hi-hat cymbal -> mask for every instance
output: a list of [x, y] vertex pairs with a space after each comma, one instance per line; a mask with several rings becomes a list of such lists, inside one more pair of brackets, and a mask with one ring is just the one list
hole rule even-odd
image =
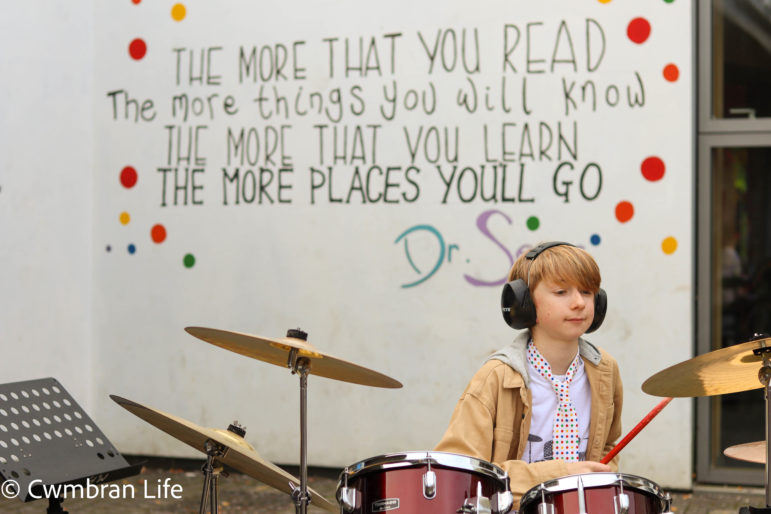
[[752, 351], [771, 347], [771, 338], [763, 338], [720, 349], [698, 356], [665, 369], [648, 378], [642, 385], [642, 391], [655, 396], [674, 397], [690, 397], [720, 395], [756, 389], [764, 387], [758, 377], [758, 372], [762, 366], [762, 355], [757, 355]]
[[[299, 480], [271, 463], [264, 460], [258, 455], [254, 448], [239, 435], [228, 430], [205, 428], [181, 418], [114, 395], [109, 395], [114, 401], [132, 413], [177, 439], [206, 454], [205, 444], [207, 440], [212, 440], [228, 449], [224, 456], [215, 458], [219, 462], [242, 472], [276, 489], [291, 495], [292, 491], [289, 483], [300, 486]], [[308, 487], [312, 499], [311, 504], [330, 512], [337, 512], [339, 508]]]
[[289, 353], [295, 348], [299, 356], [310, 360], [310, 374], [362, 385], [387, 388], [399, 388], [403, 385], [398, 381], [380, 373], [346, 361], [322, 352], [305, 340], [297, 337], [286, 337], [274, 339], [237, 332], [201, 327], [186, 327], [185, 330], [192, 335], [207, 342], [242, 355], [287, 368]]
[[747, 443], [732, 446], [727, 448], [723, 452], [725, 456], [735, 459], [754, 463], [765, 464], [766, 460], [767, 449], [765, 441], [759, 441], [755, 442]]

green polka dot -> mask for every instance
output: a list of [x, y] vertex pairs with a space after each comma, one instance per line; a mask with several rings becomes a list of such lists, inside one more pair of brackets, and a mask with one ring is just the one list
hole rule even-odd
[[186, 268], [192, 268], [195, 264], [195, 257], [191, 254], [189, 253], [185, 255], [183, 259], [183, 263]]
[[534, 231], [538, 229], [540, 225], [540, 223], [539, 219], [535, 216], [532, 216], [527, 219], [526, 224], [527, 228], [532, 231]]

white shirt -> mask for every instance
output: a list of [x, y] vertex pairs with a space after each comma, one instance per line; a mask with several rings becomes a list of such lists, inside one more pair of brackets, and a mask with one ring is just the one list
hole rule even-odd
[[[528, 370], [532, 395], [532, 410], [530, 432], [525, 450], [522, 459], [530, 463], [553, 459], [552, 452], [554, 416], [559, 403], [553, 386], [550, 380], [544, 377], [528, 362]], [[584, 368], [583, 358], [579, 358], [577, 368], [569, 387], [571, 401], [578, 414], [578, 423], [580, 440], [579, 447], [579, 460], [585, 460], [588, 441], [591, 406], [591, 393], [589, 383]], [[564, 381], [565, 376], [554, 375], [556, 379]]]

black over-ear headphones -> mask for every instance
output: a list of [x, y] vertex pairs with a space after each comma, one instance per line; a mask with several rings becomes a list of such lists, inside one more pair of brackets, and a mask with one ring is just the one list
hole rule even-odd
[[[530, 250], [526, 255], [526, 259], [531, 261], [528, 270], [527, 282], [519, 278], [504, 285], [501, 298], [501, 306], [503, 317], [507, 324], [515, 329], [523, 329], [531, 327], [536, 324], [536, 311], [529, 288], [529, 276], [532, 263], [541, 253], [550, 248], [561, 245], [570, 246], [576, 246], [565, 242], [554, 241], [541, 244]], [[592, 323], [588, 329], [587, 333], [597, 330], [603, 322], [607, 309], [607, 295], [603, 289], [599, 289], [594, 298], [594, 317]]]

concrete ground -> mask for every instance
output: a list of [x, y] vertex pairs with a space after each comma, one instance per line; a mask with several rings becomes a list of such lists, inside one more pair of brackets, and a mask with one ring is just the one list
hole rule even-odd
[[[114, 483], [128, 486], [124, 491], [134, 490], [135, 498], [69, 498], [63, 502], [62, 507], [72, 514], [108, 513], [115, 514], [168, 512], [199, 513], [201, 493], [203, 481], [202, 473], [189, 462], [177, 463], [172, 462], [162, 466], [158, 463], [150, 463], [140, 474]], [[218, 493], [220, 513], [263, 513], [290, 514], [295, 513], [295, 508], [289, 496], [240, 473], [232, 472], [228, 476], [220, 478]], [[757, 488], [721, 487], [713, 486], [696, 486], [693, 491], [669, 491], [673, 498], [673, 511], [679, 514], [736, 514], [742, 506], [762, 507], [765, 503], [764, 490]], [[309, 469], [309, 486], [334, 503], [339, 470]], [[29, 513], [45, 513], [48, 507], [46, 499], [26, 503], [0, 497], [0, 512]], [[311, 505], [309, 513], [326, 512]], [[290, 473], [298, 476], [297, 469], [287, 468]]]

